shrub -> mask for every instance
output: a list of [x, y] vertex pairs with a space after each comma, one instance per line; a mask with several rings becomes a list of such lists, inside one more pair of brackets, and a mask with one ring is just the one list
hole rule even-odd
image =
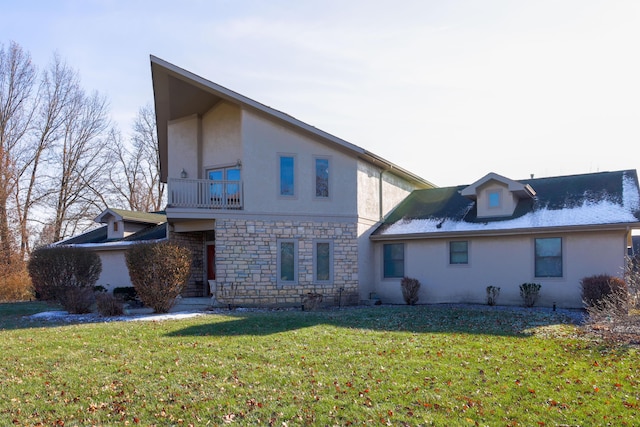
[[123, 304], [122, 300], [115, 296], [111, 294], [107, 293], [101, 293], [96, 296], [96, 307], [99, 314], [103, 316], [115, 316], [124, 314]]
[[138, 296], [143, 303], [158, 313], [165, 313], [169, 311], [178, 296], [185, 287], [190, 274], [192, 255], [189, 249], [171, 242], [162, 242], [160, 243], [142, 243], [131, 246], [126, 253], [125, 257], [131, 280]]
[[419, 299], [418, 293], [421, 285], [419, 281], [414, 278], [404, 277], [401, 281], [402, 294], [406, 304], [411, 305], [415, 305]]
[[537, 301], [540, 293], [541, 285], [536, 283], [524, 283], [520, 285], [520, 295], [523, 300], [525, 307], [533, 307]]
[[604, 274], [597, 275], [586, 277], [581, 280], [582, 294], [583, 303], [588, 307], [595, 307], [603, 303], [606, 298], [615, 294], [618, 301], [621, 298], [625, 299], [628, 294], [627, 286], [623, 280], [617, 277]]
[[25, 301], [33, 298], [33, 290], [30, 278], [25, 264], [21, 262], [21, 265], [13, 269], [3, 269], [4, 266], [0, 266], [0, 302], [4, 302]]
[[38, 249], [32, 253], [28, 265], [28, 269], [37, 298], [44, 300], [58, 301], [69, 313], [84, 313], [89, 312], [94, 299], [93, 287], [100, 275], [102, 268], [100, 257], [94, 252], [82, 248], [66, 247], [51, 247]]
[[487, 305], [492, 306], [496, 305], [498, 296], [499, 296], [501, 288], [499, 287], [493, 286], [489, 286], [486, 288], [487, 298]]

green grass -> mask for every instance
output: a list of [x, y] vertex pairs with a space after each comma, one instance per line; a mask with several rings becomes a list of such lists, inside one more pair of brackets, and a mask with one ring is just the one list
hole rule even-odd
[[[19, 309], [0, 305], [0, 355], [0, 425], [159, 425], [343, 425], [490, 425], [554, 426], [559, 425], [640, 425], [640, 355], [637, 349], [625, 347], [608, 349], [585, 337], [553, 313], [483, 309], [458, 309], [432, 306], [364, 308], [330, 311], [233, 312], [184, 320], [57, 325], [20, 319]], [[29, 314], [37, 309], [27, 303], [21, 309]]]

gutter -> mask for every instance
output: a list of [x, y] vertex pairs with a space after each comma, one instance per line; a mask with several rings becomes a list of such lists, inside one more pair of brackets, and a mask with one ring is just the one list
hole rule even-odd
[[618, 224], [588, 225], [568, 226], [542, 227], [533, 229], [531, 228], [520, 228], [497, 230], [474, 230], [443, 232], [431, 232], [404, 234], [384, 235], [386, 234], [372, 235], [368, 238], [373, 241], [423, 240], [428, 240], [448, 238], [473, 237], [485, 237], [508, 236], [550, 234], [585, 232], [612, 231], [626, 231], [630, 229], [640, 229], [640, 223], [622, 223]]

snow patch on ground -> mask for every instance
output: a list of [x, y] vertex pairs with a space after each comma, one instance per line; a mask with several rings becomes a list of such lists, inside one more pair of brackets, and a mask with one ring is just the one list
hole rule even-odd
[[70, 314], [66, 311], [47, 311], [38, 313], [25, 317], [31, 320], [60, 321], [71, 323], [101, 322], [124, 321], [158, 321], [184, 319], [200, 316], [207, 313], [201, 312], [178, 312], [162, 314], [140, 314], [104, 317], [94, 313], [84, 314]]

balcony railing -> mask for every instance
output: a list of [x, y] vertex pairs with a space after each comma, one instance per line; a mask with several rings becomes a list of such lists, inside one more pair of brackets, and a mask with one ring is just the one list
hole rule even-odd
[[242, 209], [243, 205], [243, 190], [242, 181], [223, 181], [199, 179], [187, 179], [169, 178], [168, 207], [173, 208], [192, 208], [215, 209]]

